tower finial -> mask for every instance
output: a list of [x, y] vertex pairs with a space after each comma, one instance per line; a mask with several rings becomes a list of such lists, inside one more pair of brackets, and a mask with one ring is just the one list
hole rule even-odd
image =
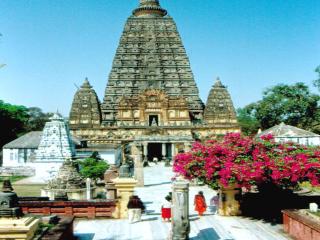
[[81, 88], [92, 88], [92, 86], [91, 86], [89, 81], [88, 78], [89, 77], [86, 77], [83, 84], [82, 84]]
[[224, 87], [222, 83], [221, 82], [219, 75], [216, 79], [216, 80], [214, 84], [215, 87]]
[[146, 16], [151, 16], [162, 17], [168, 14], [166, 10], [161, 8], [159, 1], [160, 0], [140, 0], [140, 3], [138, 8], [133, 11], [133, 15], [137, 17]]

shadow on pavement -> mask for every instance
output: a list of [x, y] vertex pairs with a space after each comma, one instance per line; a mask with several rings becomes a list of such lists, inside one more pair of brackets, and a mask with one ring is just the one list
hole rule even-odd
[[173, 182], [169, 181], [168, 182], [164, 182], [153, 184], [148, 184], [144, 186], [146, 187], [157, 186], [161, 185], [170, 184]]
[[79, 233], [75, 234], [76, 239], [79, 240], [91, 240], [93, 239], [95, 234], [93, 233]]
[[[207, 229], [200, 230], [200, 231], [197, 236], [190, 238], [190, 240], [201, 240], [205, 239], [216, 240], [221, 240], [220, 236], [217, 234], [213, 228], [205, 228]], [[231, 238], [230, 240], [232, 240]]]

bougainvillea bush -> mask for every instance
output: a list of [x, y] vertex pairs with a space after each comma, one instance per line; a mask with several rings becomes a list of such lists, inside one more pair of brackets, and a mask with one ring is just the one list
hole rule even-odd
[[174, 165], [174, 171], [189, 179], [197, 179], [204, 182], [214, 189], [218, 189], [221, 185], [225, 187], [236, 184], [249, 190], [252, 186], [259, 186], [260, 184], [271, 183], [283, 188], [292, 188], [296, 186], [301, 182], [308, 181], [314, 186], [318, 186], [320, 181], [320, 151], [315, 148], [301, 145], [294, 143], [276, 143], [272, 135], [266, 135], [257, 140], [242, 136], [238, 133], [230, 133], [225, 136], [223, 140], [211, 140], [204, 143], [199, 142], [195, 142], [190, 152], [182, 153], [178, 154], [175, 158]]

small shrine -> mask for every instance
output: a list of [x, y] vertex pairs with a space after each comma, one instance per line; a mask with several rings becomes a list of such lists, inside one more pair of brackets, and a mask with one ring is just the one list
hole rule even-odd
[[0, 193], [0, 240], [3, 239], [7, 240], [14, 239], [28, 240], [33, 238], [34, 235], [39, 223], [39, 220], [33, 217], [24, 217], [21, 208], [19, 207], [17, 194], [13, 190], [10, 180], [4, 180], [2, 190]]
[[[86, 180], [79, 175], [78, 169], [75, 163], [71, 159], [67, 159], [63, 164], [59, 170], [57, 175], [54, 179], [50, 180], [46, 187], [41, 190], [41, 196], [49, 197], [50, 200], [62, 199], [75, 200], [83, 200], [87, 199], [86, 190], [87, 192], [86, 184]], [[91, 197], [95, 189], [91, 187]]]

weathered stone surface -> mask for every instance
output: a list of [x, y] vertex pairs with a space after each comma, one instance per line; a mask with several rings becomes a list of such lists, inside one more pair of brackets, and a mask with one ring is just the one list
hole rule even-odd
[[18, 202], [18, 198], [17, 194], [13, 191], [13, 189], [9, 180], [5, 180], [3, 183], [2, 191], [0, 193], [0, 218], [7, 217], [14, 218], [23, 216], [20, 208], [19, 207]]
[[[50, 180], [48, 184], [41, 192], [41, 196], [46, 196], [50, 198], [50, 200], [54, 200], [55, 198], [59, 198], [74, 199], [79, 200], [86, 199], [86, 180], [81, 177], [75, 164], [72, 160], [66, 160], [63, 164], [59, 170], [57, 175], [54, 179]], [[94, 192], [94, 188], [91, 188], [91, 192]]]
[[[88, 144], [97, 145], [112, 143], [120, 145], [124, 142], [137, 141], [141, 143], [144, 138], [149, 144], [153, 138], [153, 143], [181, 144], [187, 141], [191, 142], [198, 138], [210, 138], [230, 132], [240, 132], [235, 116], [229, 93], [227, 98], [225, 92], [221, 101], [219, 96], [213, 96], [214, 101], [216, 97], [227, 106], [229, 113], [223, 113], [213, 110], [212, 101], [208, 101], [208, 111], [199, 96], [199, 92], [195, 82], [188, 57], [185, 50], [175, 22], [160, 5], [159, 0], [141, 0], [139, 5], [128, 19], [125, 25], [113, 62], [103, 100], [100, 105], [101, 113], [101, 123], [100, 128], [97, 119], [93, 120], [92, 114], [99, 115], [99, 102], [94, 91], [90, 88], [85, 94], [83, 89], [89, 87], [83, 87], [76, 93], [70, 116], [70, 126], [74, 135], [88, 140]], [[88, 108], [79, 108], [80, 100], [85, 98], [88, 102], [90, 97], [92, 104], [84, 104]], [[207, 112], [205, 122], [203, 116], [205, 111]], [[173, 157], [166, 153], [166, 157]], [[80, 121], [85, 121], [81, 126]]]
[[209, 94], [204, 113], [204, 119], [207, 123], [212, 124], [237, 124], [237, 120], [235, 111], [231, 97], [227, 90], [227, 88], [223, 85], [222, 84], [219, 78], [218, 78], [212, 88]]
[[87, 78], [86, 78], [83, 84], [79, 90], [76, 93], [73, 100], [69, 121], [73, 128], [93, 128], [100, 127], [101, 121], [101, 117], [100, 104], [96, 92], [92, 88]]

